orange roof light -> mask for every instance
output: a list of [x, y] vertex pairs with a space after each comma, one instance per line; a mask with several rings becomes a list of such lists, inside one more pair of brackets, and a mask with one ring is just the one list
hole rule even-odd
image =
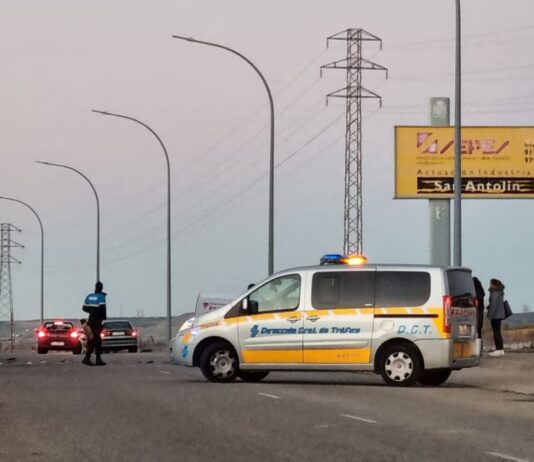
[[363, 255], [352, 255], [344, 258], [342, 259], [343, 263], [349, 265], [354, 266], [363, 265], [368, 263], [368, 259]]

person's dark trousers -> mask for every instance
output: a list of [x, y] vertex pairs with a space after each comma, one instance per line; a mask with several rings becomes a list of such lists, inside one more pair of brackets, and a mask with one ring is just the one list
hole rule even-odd
[[96, 360], [96, 364], [98, 365], [102, 365], [104, 364], [101, 358], [102, 352], [101, 330], [96, 330], [98, 331], [94, 331], [93, 346], [93, 348], [95, 352]]
[[84, 362], [89, 363], [92, 353], [95, 352], [96, 360], [96, 365], [100, 365], [104, 364], [101, 358], [102, 351], [101, 330], [93, 330], [93, 338], [88, 341], [86, 354], [84, 358]]
[[484, 313], [484, 309], [482, 308], [483, 309], [478, 308], [477, 311], [477, 334], [479, 339], [483, 338], [482, 337], [483, 319]]
[[93, 365], [91, 363], [91, 356], [94, 351], [95, 351], [95, 347], [94, 338], [87, 341], [87, 346], [85, 356], [83, 362], [89, 365]]
[[498, 350], [503, 350], [503, 339], [501, 331], [501, 324], [502, 320], [492, 319], [491, 322], [491, 326], [492, 326], [495, 345], [495, 349]]

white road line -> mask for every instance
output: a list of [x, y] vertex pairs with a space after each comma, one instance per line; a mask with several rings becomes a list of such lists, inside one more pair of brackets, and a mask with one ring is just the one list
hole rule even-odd
[[366, 423], [373, 424], [377, 424], [378, 422], [374, 420], [364, 418], [356, 416], [345, 414], [341, 414], [343, 417], [359, 421]]
[[514, 462], [529, 462], [529, 460], [525, 459], [518, 458], [500, 453], [492, 452], [486, 452], [486, 454], [503, 460]]
[[168, 371], [162, 370], [158, 371], [163, 374], [170, 375], [170, 372]]
[[262, 396], [274, 399], [280, 399], [280, 396], [270, 394], [262, 393], [257, 393], [261, 396]]

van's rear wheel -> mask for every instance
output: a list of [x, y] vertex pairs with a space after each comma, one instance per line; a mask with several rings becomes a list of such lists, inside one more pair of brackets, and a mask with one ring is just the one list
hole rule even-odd
[[269, 371], [249, 371], [239, 370], [237, 374], [238, 377], [242, 380], [246, 382], [258, 382], [265, 378], [269, 373]]
[[417, 352], [413, 347], [405, 344], [393, 345], [386, 348], [381, 356], [380, 368], [380, 372], [383, 379], [388, 385], [399, 386], [411, 386], [418, 380], [421, 375], [422, 369], [421, 361]]
[[433, 370], [424, 371], [421, 376], [418, 380], [420, 384], [428, 386], [438, 386], [442, 384], [450, 377], [451, 373], [451, 369], [437, 369]]
[[199, 365], [202, 372], [206, 379], [211, 382], [231, 382], [237, 377], [238, 369], [238, 359], [236, 354], [232, 347], [228, 344], [223, 342], [218, 342], [207, 346], [201, 354]]

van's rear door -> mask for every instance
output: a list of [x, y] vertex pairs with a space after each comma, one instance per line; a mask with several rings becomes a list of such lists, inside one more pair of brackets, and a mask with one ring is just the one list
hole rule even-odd
[[478, 358], [480, 354], [480, 343], [477, 339], [477, 321], [476, 294], [471, 272], [468, 268], [452, 268], [445, 271], [445, 276], [448, 288], [448, 293], [446, 303], [446, 315], [445, 323], [451, 335], [453, 342], [453, 349], [452, 354], [453, 362], [461, 363], [466, 362], [470, 359]]

